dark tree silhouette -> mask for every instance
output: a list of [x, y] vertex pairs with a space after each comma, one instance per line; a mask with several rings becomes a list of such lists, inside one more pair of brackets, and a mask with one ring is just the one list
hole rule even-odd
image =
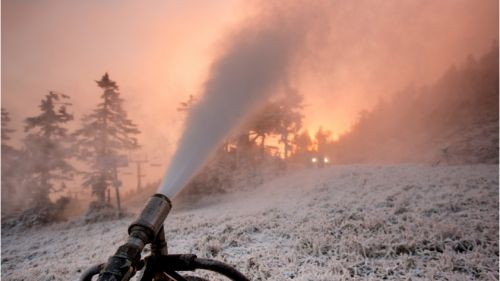
[[260, 139], [260, 143], [261, 151], [264, 152], [265, 148], [266, 137], [270, 135], [278, 133], [281, 122], [280, 121], [280, 105], [276, 102], [269, 102], [264, 106], [254, 118], [251, 122], [250, 129], [248, 134], [250, 137], [250, 142], [253, 143], [258, 139]]
[[303, 106], [303, 97], [294, 91], [290, 90], [285, 96], [273, 101], [268, 102], [259, 112], [250, 123], [249, 134], [251, 138], [250, 140], [252, 143], [259, 139], [262, 150], [264, 151], [266, 137], [272, 135], [279, 136], [279, 142], [284, 145], [284, 157], [287, 158], [290, 154], [294, 136], [297, 135], [302, 126], [302, 122], [303, 116], [302, 112]]
[[280, 123], [278, 132], [280, 136], [280, 141], [284, 146], [284, 158], [287, 159], [291, 151], [292, 141], [295, 135], [297, 135], [302, 127], [302, 122], [304, 115], [302, 114], [303, 104], [303, 96], [299, 94], [293, 89], [287, 89], [287, 93], [279, 102], [279, 117]]
[[313, 144], [313, 142], [307, 130], [306, 130], [301, 133], [296, 135], [295, 136], [294, 140], [295, 150], [295, 154], [299, 155], [303, 156], [301, 155], [307, 154], [310, 150], [310, 149]]
[[326, 152], [326, 148], [330, 141], [331, 133], [330, 131], [326, 130], [324, 130], [321, 126], [316, 133], [315, 135], [315, 139], [318, 153], [323, 154]]
[[11, 120], [9, 112], [4, 108], [2, 106], [1, 111], [1, 136], [2, 146], [8, 146], [5, 142], [11, 139], [9, 135], [15, 131], [15, 130], [9, 128], [9, 124]]
[[498, 163], [498, 123], [499, 101], [499, 61], [498, 42], [494, 42], [490, 51], [477, 59], [470, 55], [458, 66], [452, 66], [438, 79], [434, 83], [420, 87], [410, 86], [391, 96], [387, 102], [380, 103], [370, 111], [363, 111], [348, 132], [340, 136], [331, 147], [335, 152], [338, 163], [359, 163], [376, 161], [380, 163], [413, 162], [467, 164], [480, 163]]
[[1, 108], [1, 153], [2, 157], [1, 159], [1, 163], [2, 207], [2, 211], [9, 209], [13, 203], [11, 197], [16, 191], [15, 185], [16, 186], [14, 178], [16, 173], [16, 165], [18, 161], [20, 152], [8, 143], [11, 138], [9, 135], [15, 131], [8, 126], [11, 120], [9, 112], [5, 108]]
[[90, 186], [99, 203], [104, 203], [106, 191], [111, 184], [116, 183], [116, 157], [122, 153], [139, 148], [138, 142], [135, 136], [140, 133], [136, 125], [131, 120], [127, 118], [127, 114], [123, 107], [123, 100], [120, 96], [118, 85], [110, 79], [107, 73], [97, 82], [98, 87], [102, 89], [101, 101], [93, 111], [92, 113], [82, 118], [82, 127], [73, 134], [77, 140], [77, 145], [79, 153], [79, 158], [90, 165], [90, 171], [84, 173], [84, 186]]
[[25, 152], [31, 172], [32, 198], [34, 202], [34, 206], [44, 207], [50, 205], [49, 193], [60, 189], [54, 185], [57, 183], [64, 187], [64, 181], [71, 180], [76, 171], [68, 161], [72, 156], [71, 143], [71, 139], [68, 135], [68, 131], [65, 127], [67, 123], [73, 120], [73, 115], [67, 112], [67, 107], [71, 105], [68, 96], [50, 91], [41, 102], [40, 107], [41, 112], [39, 115], [25, 119], [25, 130], [28, 134], [24, 140]]

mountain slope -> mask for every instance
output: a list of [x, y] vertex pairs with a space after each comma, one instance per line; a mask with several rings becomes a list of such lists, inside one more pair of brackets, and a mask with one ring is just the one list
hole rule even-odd
[[453, 66], [434, 85], [419, 88], [411, 87], [393, 96], [390, 101], [382, 101], [371, 111], [363, 112], [355, 125], [328, 148], [333, 156], [333, 160], [339, 163], [377, 163], [418, 162], [431, 163], [442, 161], [453, 163], [498, 163], [499, 70], [498, 43], [491, 50], [477, 61], [471, 56], [458, 68]]
[[[199, 204], [196, 209], [176, 211], [167, 218], [166, 231], [171, 253], [191, 253], [228, 262], [234, 265], [253, 280], [408, 280], [492, 280], [498, 279], [498, 165], [450, 166], [401, 165], [395, 166], [359, 166], [333, 166], [329, 168], [302, 171], [273, 180], [255, 190], [209, 198]], [[128, 219], [85, 225], [78, 222], [67, 223], [23, 232], [2, 232], [2, 280], [74, 280], [89, 265], [106, 260], [125, 239], [127, 226], [133, 219]]]

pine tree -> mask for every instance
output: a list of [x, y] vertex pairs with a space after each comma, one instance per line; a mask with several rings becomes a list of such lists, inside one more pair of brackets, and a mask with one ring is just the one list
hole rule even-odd
[[24, 140], [25, 149], [26, 156], [29, 161], [29, 170], [32, 176], [31, 178], [33, 187], [32, 200], [35, 207], [42, 207], [50, 205], [49, 193], [59, 190], [55, 185], [57, 181], [61, 186], [64, 186], [64, 181], [71, 180], [74, 174], [75, 170], [67, 160], [72, 157], [70, 146], [71, 139], [65, 126], [69, 122], [73, 119], [73, 115], [67, 112], [67, 107], [71, 105], [68, 101], [69, 97], [63, 94], [53, 92], [49, 92], [41, 102], [40, 107], [41, 112], [39, 115], [25, 119], [25, 130], [28, 134]]
[[11, 120], [9, 112], [4, 108], [2, 106], [1, 111], [1, 136], [2, 146], [8, 146], [5, 142], [11, 139], [9, 135], [10, 133], [14, 132], [14, 130], [9, 128], [8, 126], [8, 122], [9, 124]]
[[331, 141], [330, 138], [332, 134], [331, 131], [325, 130], [321, 127], [320, 127], [316, 133], [315, 136], [315, 140], [317, 148], [317, 152], [320, 154], [324, 154], [326, 152], [326, 148], [327, 146], [330, 142]]
[[296, 92], [289, 89], [286, 95], [277, 100], [268, 102], [262, 108], [250, 122], [249, 133], [252, 137], [250, 141], [253, 143], [260, 138], [261, 149], [264, 150], [266, 137], [270, 135], [275, 135], [279, 136], [279, 140], [284, 146], [284, 158], [288, 158], [293, 137], [298, 134], [302, 126], [302, 122], [303, 116], [302, 112], [303, 106], [303, 97]]
[[96, 81], [98, 87], [102, 89], [101, 101], [93, 111], [92, 113], [82, 118], [82, 127], [73, 134], [77, 139], [79, 158], [90, 165], [90, 171], [84, 174], [84, 186], [90, 186], [99, 203], [104, 203], [107, 188], [115, 181], [116, 165], [113, 161], [120, 153], [139, 148], [138, 142], [135, 136], [140, 133], [137, 127], [131, 120], [127, 118], [127, 114], [123, 107], [123, 99], [120, 97], [119, 88], [115, 81], [112, 81], [106, 72], [100, 81]]
[[280, 124], [278, 132], [280, 136], [280, 141], [284, 146], [284, 158], [287, 159], [291, 150], [292, 141], [294, 136], [298, 134], [302, 126], [302, 122], [303, 118], [302, 110], [304, 106], [303, 103], [303, 96], [299, 94], [294, 90], [288, 88], [287, 93], [283, 99], [278, 102], [280, 103], [279, 110], [279, 116]]
[[266, 137], [275, 133], [279, 133], [280, 129], [279, 128], [281, 123], [280, 104], [276, 102], [269, 102], [262, 107], [262, 108], [250, 123], [249, 134], [251, 137], [250, 142], [253, 143], [258, 139], [260, 139], [260, 143], [261, 151], [264, 152], [265, 148]]
[[295, 154], [299, 155], [303, 156], [301, 155], [307, 154], [310, 150], [310, 149], [313, 144], [313, 142], [307, 130], [306, 130], [301, 133], [296, 135], [295, 134], [294, 140], [295, 148]]
[[9, 128], [9, 124], [11, 120], [9, 112], [5, 108], [1, 108], [1, 175], [2, 197], [2, 211], [4, 211], [11, 208], [13, 204], [11, 197], [16, 191], [14, 178], [16, 173], [16, 164], [19, 157], [19, 151], [10, 145], [9, 145], [8, 141], [11, 139], [10, 134], [14, 132], [14, 130]]

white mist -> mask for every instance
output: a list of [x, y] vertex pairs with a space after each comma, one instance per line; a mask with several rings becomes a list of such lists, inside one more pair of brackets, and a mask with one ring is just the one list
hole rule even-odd
[[277, 6], [270, 13], [264, 12], [251, 21], [247, 21], [239, 30], [228, 37], [223, 52], [213, 63], [200, 100], [193, 106], [188, 114], [184, 131], [179, 141], [177, 150], [159, 188], [160, 193], [172, 198], [180, 191], [203, 166], [223, 140], [260, 102], [264, 101], [274, 92], [276, 85], [281, 85], [286, 78], [288, 70], [291, 66], [293, 59], [303, 44], [307, 29], [305, 24], [301, 25], [303, 14], [301, 8], [296, 9], [284, 8]]

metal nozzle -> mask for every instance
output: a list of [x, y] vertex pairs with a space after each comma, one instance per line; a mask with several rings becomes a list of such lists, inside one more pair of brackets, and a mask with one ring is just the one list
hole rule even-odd
[[139, 217], [129, 226], [128, 231], [130, 236], [137, 228], [141, 228], [142, 230], [146, 232], [147, 238], [148, 241], [143, 241], [146, 243], [153, 241], [160, 230], [163, 224], [163, 223], [171, 209], [172, 205], [169, 199], [165, 195], [159, 194], [155, 194], [149, 199]]
[[[160, 240], [154, 248], [158, 251], [166, 251], [166, 246], [164, 241], [164, 237], [157, 237], [157, 235], [164, 235], [163, 228], [163, 223], [172, 207], [170, 200], [165, 196], [161, 194], [155, 194], [149, 199], [139, 217], [130, 225], [128, 230], [129, 234], [129, 238], [125, 244], [119, 247], [115, 255], [111, 256], [101, 272], [98, 281], [116, 281], [129, 280], [141, 266], [140, 260], [142, 251], [145, 245], [154, 242], [156, 238]], [[165, 249], [161, 249], [162, 245]]]

